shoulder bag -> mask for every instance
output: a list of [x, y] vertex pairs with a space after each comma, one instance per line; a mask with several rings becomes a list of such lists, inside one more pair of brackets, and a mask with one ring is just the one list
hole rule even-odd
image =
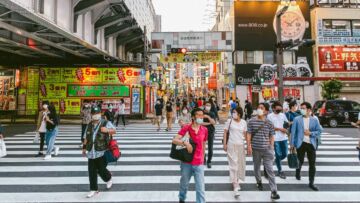
[[187, 134], [181, 139], [185, 140], [188, 139], [190, 144], [191, 144], [193, 149], [192, 153], [189, 153], [186, 147], [181, 145], [172, 144], [170, 155], [170, 158], [184, 162], [190, 162], [193, 160], [194, 154], [196, 147], [195, 143], [194, 143], [189, 134]]
[[[232, 121], [232, 120], [231, 118], [229, 125], [226, 135], [226, 144], [227, 146], [230, 134], [230, 129]], [[223, 145], [224, 144], [224, 140], [222, 140]]]

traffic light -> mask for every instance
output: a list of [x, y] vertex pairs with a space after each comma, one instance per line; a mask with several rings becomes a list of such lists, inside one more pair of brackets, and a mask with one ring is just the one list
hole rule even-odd
[[171, 53], [179, 53], [186, 54], [187, 53], [187, 49], [185, 48], [172, 48], [171, 51]]

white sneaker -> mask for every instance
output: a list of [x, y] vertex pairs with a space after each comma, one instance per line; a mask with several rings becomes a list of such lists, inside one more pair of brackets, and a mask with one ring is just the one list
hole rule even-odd
[[90, 198], [94, 197], [94, 196], [99, 194], [99, 192], [97, 191], [90, 191], [88, 195], [85, 197]]
[[240, 192], [241, 188], [239, 187], [237, 188], [235, 188], [234, 191], [234, 197], [236, 198], [240, 196]]
[[55, 147], [55, 150], [54, 155], [57, 156], [58, 156], [60, 149], [60, 147]]
[[80, 147], [78, 148], [81, 148], [82, 150], [83, 144], [82, 144], [78, 146]]
[[109, 189], [111, 189], [113, 183], [111, 178], [106, 184], [106, 188]]
[[52, 158], [52, 156], [50, 155], [45, 155], [44, 160], [48, 160]]

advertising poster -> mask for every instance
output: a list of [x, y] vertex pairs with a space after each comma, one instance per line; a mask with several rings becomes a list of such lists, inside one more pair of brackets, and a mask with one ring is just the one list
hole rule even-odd
[[102, 75], [103, 69], [99, 68], [63, 68], [62, 71], [62, 82], [73, 83], [101, 83], [102, 81]]
[[81, 85], [69, 84], [68, 87], [68, 97], [129, 97], [130, 95], [130, 90], [129, 86], [108, 85]]
[[49, 98], [53, 99], [58, 98], [58, 99], [62, 98], [66, 98], [67, 83], [41, 83], [40, 86], [40, 90], [39, 97], [42, 98]]
[[130, 68], [107, 68], [103, 70], [102, 79], [103, 83], [110, 84], [129, 84], [127, 85], [140, 84], [141, 82], [141, 71], [144, 69]]
[[41, 68], [39, 69], [39, 73], [40, 81], [43, 82], [53, 82], [51, 83], [57, 82], [61, 82], [61, 68]]
[[318, 48], [319, 54], [319, 67], [321, 72], [359, 72], [360, 70], [360, 48], [356, 47], [320, 47]]
[[[107, 108], [108, 110], [108, 104], [112, 104], [114, 108], [114, 109], [112, 110], [117, 111], [120, 105], [120, 99], [122, 98], [117, 98], [119, 99], [105, 99], [101, 101], [103, 101], [102, 105], [102, 109], [104, 112]], [[125, 97], [124, 99], [123, 97], [125, 104], [125, 113], [126, 115], [130, 115], [130, 111], [131, 103], [130, 97]]]
[[140, 88], [133, 88], [132, 91], [132, 113], [140, 113]]
[[81, 99], [60, 99], [60, 110], [59, 110], [62, 114], [71, 115], [79, 115], [81, 107]]

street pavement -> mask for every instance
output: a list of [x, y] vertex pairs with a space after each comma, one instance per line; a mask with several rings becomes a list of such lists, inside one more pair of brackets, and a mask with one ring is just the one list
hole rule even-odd
[[[87, 166], [87, 159], [82, 157], [80, 147], [80, 125], [61, 126], [56, 143], [61, 149], [59, 156], [47, 161], [34, 157], [38, 149], [38, 144], [33, 143], [34, 132], [21, 133], [5, 139], [8, 150], [8, 156], [0, 159], [0, 202], [140, 202], [178, 202], [178, 193], [180, 174], [179, 162], [169, 158], [172, 138], [180, 128], [175, 127], [172, 132], [161, 131], [157, 133], [155, 126], [148, 124], [132, 124], [124, 130], [118, 129], [117, 138], [122, 152], [122, 156], [117, 165], [112, 165], [108, 167], [112, 173], [114, 185], [110, 191], [106, 191], [105, 185], [99, 177], [99, 184], [100, 194], [92, 199], [84, 198], [89, 190]], [[325, 128], [320, 148], [317, 152], [317, 174], [315, 182], [320, 188], [320, 192], [314, 192], [308, 188], [308, 166], [306, 162], [303, 169], [301, 182], [296, 180], [294, 170], [287, 167], [286, 161], [283, 162], [283, 168], [288, 178], [284, 180], [277, 177], [278, 190], [281, 197], [280, 202], [360, 202], [360, 166], [355, 147], [358, 139], [351, 137], [345, 137], [339, 133], [327, 133]], [[256, 187], [251, 156], [247, 157], [246, 176], [246, 182], [242, 184], [241, 195], [239, 199], [234, 199], [229, 177], [227, 160], [221, 144], [223, 125], [217, 125], [216, 139], [214, 149], [213, 168], [205, 170], [206, 196], [207, 202], [271, 202], [268, 181], [264, 179], [264, 191], [258, 191]], [[187, 201], [195, 202], [194, 184], [191, 183]]]

